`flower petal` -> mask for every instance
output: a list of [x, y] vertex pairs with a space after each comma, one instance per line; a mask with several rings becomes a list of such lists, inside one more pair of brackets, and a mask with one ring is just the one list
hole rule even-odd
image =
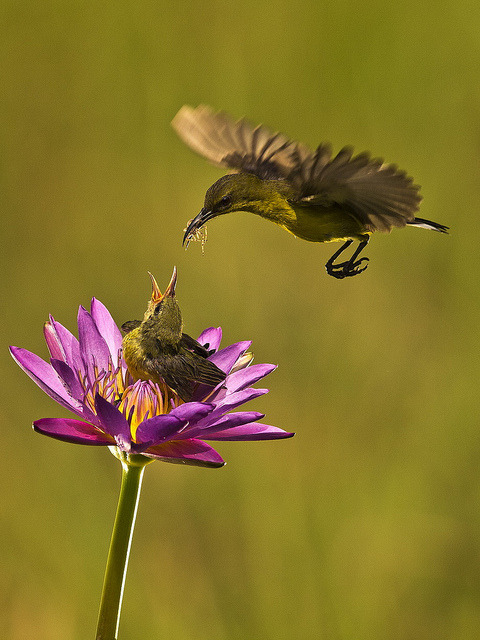
[[215, 406], [211, 404], [193, 402], [189, 402], [181, 405], [172, 410], [169, 414], [160, 415], [143, 421], [138, 427], [136, 431], [136, 440], [138, 444], [147, 443], [149, 446], [158, 443], [163, 442], [174, 435], [183, 439], [191, 436], [184, 435], [180, 433], [185, 429], [185, 434], [190, 430], [185, 428], [189, 421], [193, 421], [195, 426], [198, 421], [208, 415]]
[[100, 334], [105, 341], [109, 350], [114, 366], [118, 367], [118, 354], [122, 344], [122, 335], [120, 331], [107, 308], [97, 299], [93, 298], [91, 302], [91, 315], [96, 326]]
[[258, 389], [251, 388], [238, 391], [236, 391], [227, 395], [217, 403], [215, 403], [215, 410], [209, 415], [212, 417], [216, 417], [241, 405], [264, 394], [268, 393], [268, 389]]
[[217, 421], [199, 429], [202, 438], [208, 434], [249, 423], [265, 417], [265, 414], [254, 411], [245, 411], [243, 412], [230, 413], [222, 416]]
[[276, 365], [270, 364], [256, 364], [230, 374], [225, 382], [226, 387], [230, 391], [237, 391], [242, 390], [252, 385], [276, 369]]
[[12, 346], [10, 352], [13, 358], [26, 374], [49, 396], [62, 406], [83, 416], [83, 406], [74, 398], [70, 395], [56, 372], [51, 365], [35, 354], [25, 349]]
[[74, 443], [88, 445], [97, 445], [110, 446], [115, 444], [114, 439], [107, 434], [103, 433], [96, 427], [88, 423], [72, 419], [43, 418], [34, 422], [34, 430], [41, 434], [49, 436], [59, 440]]
[[228, 429], [206, 434], [202, 433], [201, 437], [207, 440], [219, 441], [223, 440], [240, 441], [252, 441], [261, 440], [280, 439], [293, 437], [295, 434], [270, 425], [255, 422], [233, 427]]
[[83, 388], [75, 374], [65, 361], [53, 358], [51, 358], [50, 364], [61, 379], [69, 394], [78, 401], [83, 404], [84, 396], [84, 392]]
[[211, 327], [204, 330], [197, 339], [198, 342], [209, 350], [217, 351], [221, 342], [222, 336], [222, 331], [221, 327]]
[[193, 402], [189, 402], [180, 405], [171, 411], [168, 415], [175, 417], [184, 423], [194, 419], [198, 420], [208, 415], [214, 409], [214, 405], [209, 403]]
[[131, 449], [131, 436], [130, 427], [124, 415], [112, 404], [97, 393], [95, 397], [95, 410], [105, 432], [113, 437], [121, 450], [128, 451]]
[[[78, 314], [78, 323], [80, 351], [83, 362], [91, 383], [93, 383], [97, 375], [102, 370], [108, 370], [110, 352], [104, 339], [101, 335], [92, 317], [83, 306], [80, 306]], [[97, 369], [97, 374], [95, 373], [95, 366]]]
[[49, 321], [45, 322], [44, 327], [44, 337], [52, 359], [53, 358], [66, 362], [66, 355], [62, 344], [52, 322], [53, 318]]
[[138, 451], [163, 442], [172, 435], [177, 433], [182, 427], [184, 423], [181, 420], [170, 414], [162, 414], [145, 420], [138, 425], [135, 434], [136, 444], [133, 448]]
[[81, 357], [79, 344], [77, 338], [67, 329], [60, 323], [56, 321], [51, 315], [44, 327], [44, 335], [52, 358], [63, 359], [73, 371], [77, 372], [79, 371], [84, 372], [83, 362]]
[[246, 350], [250, 347], [252, 341], [243, 341], [231, 345], [211, 355], [208, 359], [219, 367], [223, 371], [228, 374], [240, 356], [244, 354]]
[[166, 462], [214, 468], [222, 467], [225, 463], [219, 454], [211, 447], [200, 440], [191, 439], [189, 440], [176, 441], [172, 440], [162, 444], [149, 447], [143, 454]]

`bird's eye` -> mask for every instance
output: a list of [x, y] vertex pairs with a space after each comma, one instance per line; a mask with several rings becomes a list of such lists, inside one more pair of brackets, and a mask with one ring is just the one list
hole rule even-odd
[[163, 302], [164, 301], [160, 301], [156, 306], [153, 313], [155, 314], [153, 315], [158, 315], [162, 306]]
[[224, 195], [220, 200], [218, 204], [219, 208], [223, 208], [222, 209], [227, 207], [231, 204], [232, 200], [231, 196], [229, 195]]

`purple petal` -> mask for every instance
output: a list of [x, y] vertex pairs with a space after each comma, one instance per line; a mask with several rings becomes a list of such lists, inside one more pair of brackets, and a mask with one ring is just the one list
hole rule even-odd
[[194, 402], [190, 402], [181, 405], [173, 410], [168, 414], [156, 416], [142, 422], [138, 427], [136, 433], [136, 439], [138, 443], [143, 443], [154, 444], [162, 442], [174, 435], [183, 439], [192, 437], [186, 435], [191, 429], [185, 427], [189, 421], [194, 421], [194, 425], [212, 411], [215, 405]]
[[229, 375], [225, 383], [229, 391], [240, 391], [252, 385], [276, 369], [276, 365], [270, 364], [256, 364], [235, 372]]
[[[80, 353], [80, 348], [77, 338], [67, 329], [60, 323], [56, 321], [51, 315], [49, 321], [45, 324], [44, 335], [52, 357], [63, 360], [76, 372], [84, 370], [83, 363]], [[61, 354], [61, 358], [57, 356]]]
[[265, 417], [265, 414], [254, 411], [243, 411], [245, 412], [230, 413], [223, 416], [214, 423], [200, 429], [202, 439], [206, 433], [208, 434], [249, 423], [253, 422], [261, 418]]
[[211, 415], [211, 417], [216, 417], [239, 406], [264, 394], [268, 393], [268, 389], [255, 389], [251, 388], [231, 393], [217, 403], [214, 410]]
[[34, 422], [34, 430], [40, 433], [54, 438], [60, 440], [73, 443], [88, 445], [106, 445], [110, 446], [115, 444], [114, 438], [100, 431], [92, 425], [88, 423], [72, 419], [43, 418]]
[[211, 447], [205, 443], [199, 440], [191, 439], [192, 440], [173, 441], [169, 441], [163, 444], [150, 447], [143, 454], [166, 462], [168, 462], [207, 467], [219, 468], [225, 464], [220, 455]]
[[92, 384], [96, 377], [94, 368], [96, 364], [98, 372], [108, 369], [110, 352], [104, 339], [100, 334], [92, 317], [84, 307], [80, 306], [78, 316], [79, 341], [81, 354], [84, 365], [89, 375], [90, 381]]
[[213, 328], [215, 327], [211, 327], [204, 330], [197, 339], [197, 340], [201, 345], [206, 346], [207, 349], [217, 351], [221, 342], [222, 336], [222, 331], [221, 327]]
[[35, 354], [25, 349], [12, 346], [10, 349], [11, 354], [16, 362], [29, 377], [49, 396], [62, 406], [83, 416], [83, 406], [75, 398], [71, 397], [58, 375], [52, 366]]
[[231, 345], [217, 352], [208, 358], [211, 361], [219, 367], [223, 371], [228, 374], [231, 369], [239, 357], [244, 354], [251, 344], [251, 341], [243, 341]]
[[53, 324], [52, 323], [53, 318], [51, 318], [51, 322], [47, 321], [44, 325], [44, 335], [46, 343], [52, 358], [66, 362], [66, 355], [61, 342]]
[[77, 377], [70, 367], [66, 363], [61, 360], [57, 360], [52, 358], [51, 363], [52, 368], [56, 371], [68, 393], [73, 398], [78, 401], [80, 408], [75, 411], [82, 417], [100, 427], [100, 422], [97, 417], [85, 403], [84, 400], [84, 391]]
[[118, 366], [118, 352], [122, 345], [122, 335], [120, 331], [107, 308], [97, 299], [93, 298], [91, 302], [91, 315], [96, 326], [100, 334], [104, 339], [108, 347], [114, 366]]
[[168, 415], [174, 416], [184, 423], [194, 419], [199, 420], [211, 413], [214, 408], [213, 404], [197, 402], [189, 402], [181, 405], [172, 410]]
[[256, 422], [232, 428], [205, 435], [202, 431], [202, 439], [218, 441], [222, 440], [241, 441], [249, 441], [264, 440], [288, 438], [293, 437], [295, 433], [287, 432], [277, 427]]
[[149, 419], [145, 420], [138, 425], [135, 435], [137, 443], [134, 450], [143, 450], [147, 446], [159, 444], [177, 432], [182, 428], [183, 424], [181, 420], [170, 414], [162, 414]]
[[131, 450], [131, 436], [130, 427], [124, 415], [112, 404], [98, 394], [95, 395], [95, 408], [97, 415], [100, 420], [104, 430], [108, 434], [112, 436], [117, 444], [122, 450], [127, 451]]
[[210, 435], [214, 435], [218, 432], [223, 432], [228, 429], [252, 422], [264, 417], [264, 414], [252, 411], [250, 412], [238, 412], [220, 416], [216, 421], [204, 420], [199, 424], [193, 424], [185, 429], [183, 433], [186, 437], [193, 438], [209, 439]]
[[84, 390], [77, 377], [70, 367], [62, 360], [52, 358], [50, 362], [51, 365], [61, 379], [69, 394], [78, 401], [83, 404], [84, 396]]

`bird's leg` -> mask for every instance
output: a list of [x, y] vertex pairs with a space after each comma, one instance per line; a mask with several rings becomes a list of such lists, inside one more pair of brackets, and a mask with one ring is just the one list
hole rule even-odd
[[365, 264], [362, 268], [358, 268], [361, 263], [370, 260], [366, 257], [356, 260], [358, 256], [368, 243], [368, 240], [361, 241], [349, 260], [341, 263], [335, 264], [334, 263], [338, 256], [350, 246], [353, 240], [349, 239], [335, 252], [325, 265], [328, 274], [338, 279], [341, 279], [357, 275], [362, 272], [368, 267]]

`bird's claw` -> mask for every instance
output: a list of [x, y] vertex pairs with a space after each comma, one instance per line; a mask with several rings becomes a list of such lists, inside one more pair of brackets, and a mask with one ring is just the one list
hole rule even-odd
[[370, 261], [368, 257], [363, 257], [356, 262], [348, 261], [339, 264], [327, 263], [326, 268], [328, 274], [338, 279], [342, 279], [346, 277], [351, 277], [359, 274], [365, 270], [369, 266], [365, 264], [364, 266], [360, 268], [361, 263]]

